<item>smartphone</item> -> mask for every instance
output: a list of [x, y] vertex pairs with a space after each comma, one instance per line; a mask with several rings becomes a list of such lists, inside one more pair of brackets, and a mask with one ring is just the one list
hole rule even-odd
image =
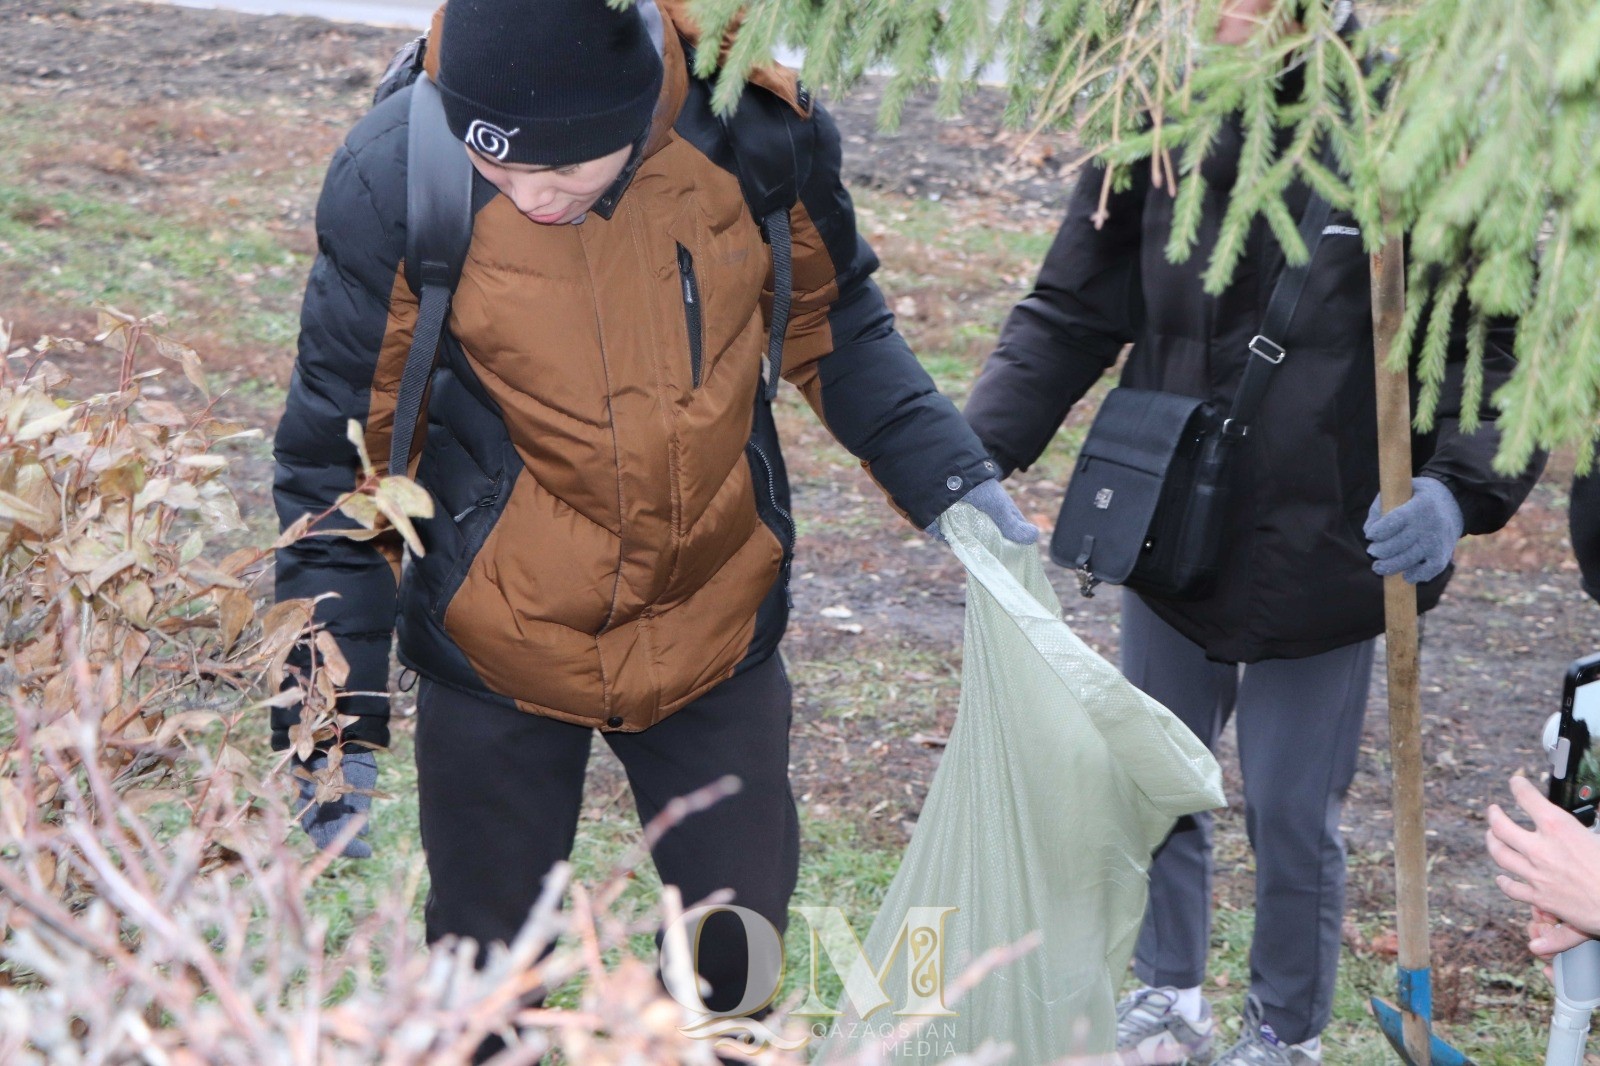
[[1566, 673], [1555, 748], [1552, 753], [1552, 771], [1549, 792], [1551, 801], [1566, 809], [1587, 826], [1593, 826], [1596, 819], [1596, 807], [1600, 800], [1600, 653], [1573, 661]]

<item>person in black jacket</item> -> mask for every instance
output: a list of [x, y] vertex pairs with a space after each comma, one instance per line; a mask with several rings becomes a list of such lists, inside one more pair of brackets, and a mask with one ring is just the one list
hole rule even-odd
[[[339, 737], [313, 735], [296, 706], [273, 710], [273, 747], [297, 749], [324, 784], [337, 769], [357, 788], [370, 788], [389, 737], [390, 647], [420, 678], [415, 739], [420, 829], [430, 874], [426, 938], [473, 937], [481, 960], [523, 927], [547, 874], [574, 846], [591, 743], [599, 732], [623, 764], [642, 822], [683, 794], [736, 777], [738, 793], [679, 822], [652, 847], [658, 871], [690, 904], [722, 890], [781, 932], [798, 870], [799, 826], [788, 777], [791, 692], [780, 656], [795, 528], [763, 368], [794, 383], [910, 522], [926, 529], [959, 500], [985, 510], [1013, 540], [1038, 537], [1002, 490], [993, 461], [895, 329], [840, 176], [839, 130], [787, 69], [754, 70], [737, 133], [711, 111], [711, 83], [693, 75], [694, 21], [668, 0], [615, 8], [600, 0], [552, 0], [533, 10], [516, 0], [449, 0], [429, 38], [426, 67], [457, 150], [471, 161], [473, 226], [409, 467], [435, 504], [415, 528], [424, 547], [402, 570], [392, 529], [377, 539], [307, 536], [278, 552], [277, 597], [312, 599], [350, 668]], [[361, 477], [348, 425], [360, 426], [370, 455], [390, 453], [408, 350], [422, 313], [405, 271], [410, 107], [421, 82], [393, 93], [356, 124], [330, 166], [317, 211], [318, 254], [306, 289], [297, 363], [276, 437], [275, 499], [284, 526], [331, 512], [318, 531], [356, 524], [335, 508]], [[738, 917], [717, 911], [687, 930], [710, 1010], [733, 1012], [760, 980]], [[326, 847], [371, 800], [361, 792], [324, 803], [306, 781], [304, 827]], [[742, 179], [775, 175], [794, 195], [757, 220]], [[781, 272], [760, 226], [776, 218], [794, 253]], [[785, 332], [768, 345], [779, 297], [792, 300]], [[369, 854], [367, 842], [350, 840], [345, 855]]]
[[[1212, 745], [1229, 717], [1235, 716], [1257, 878], [1251, 992], [1243, 1037], [1219, 1061], [1282, 1064], [1320, 1062], [1320, 1034], [1330, 1018], [1343, 912], [1344, 849], [1338, 828], [1340, 807], [1354, 773], [1376, 638], [1384, 629], [1381, 574], [1404, 573], [1426, 611], [1440, 599], [1457, 537], [1500, 529], [1529, 491], [1543, 464], [1510, 478], [1490, 467], [1499, 440], [1486, 400], [1477, 433], [1460, 430], [1464, 338], [1457, 336], [1433, 430], [1414, 436], [1413, 499], [1380, 519], [1369, 262], [1354, 218], [1335, 210], [1322, 234], [1298, 309], [1281, 343], [1286, 350], [1238, 458], [1219, 586], [1205, 599], [1181, 603], [1123, 593], [1122, 671]], [[1131, 187], [1110, 197], [1108, 218], [1096, 225], [1104, 171], [1086, 167], [1032, 293], [1014, 308], [966, 406], [967, 418], [1005, 474], [1026, 469], [1041, 455], [1070, 409], [1132, 343], [1120, 383], [1215, 401], [1225, 411], [1237, 389], [1285, 257], [1263, 220], [1257, 219], [1233, 282], [1219, 296], [1206, 295], [1201, 282], [1234, 182], [1242, 133], [1235, 120], [1202, 165], [1205, 196], [1198, 246], [1184, 263], [1169, 263], [1164, 251], [1173, 223], [1173, 198], [1136, 166]], [[1135, 970], [1144, 987], [1119, 1006], [1119, 1045], [1137, 1061], [1211, 1060], [1215, 1023], [1200, 993], [1209, 942], [1211, 890], [1210, 818], [1204, 814], [1182, 820], [1152, 861], [1150, 908], [1136, 950]], [[1512, 327], [1501, 322], [1488, 335], [1483, 396], [1491, 396], [1511, 370]], [[1302, 185], [1290, 191], [1289, 207], [1299, 218], [1310, 194]]]

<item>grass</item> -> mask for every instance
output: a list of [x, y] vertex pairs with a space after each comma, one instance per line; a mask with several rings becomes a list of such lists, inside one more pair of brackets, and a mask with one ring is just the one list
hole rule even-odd
[[879, 720], [886, 736], [905, 736], [934, 727], [940, 711], [954, 707], [960, 692], [959, 664], [952, 661], [951, 651], [889, 639], [835, 647], [822, 658], [790, 660], [798, 699], [826, 718], [843, 721], [863, 716]]
[[[415, 777], [408, 734], [397, 729], [394, 753], [382, 761], [378, 787], [395, 797], [376, 805], [370, 839], [375, 857], [369, 860], [338, 860], [313, 888], [312, 910], [328, 920], [333, 944], [348, 931], [348, 917], [378, 892], [404, 879], [418, 860]], [[863, 941], [900, 862], [896, 849], [861, 847], [848, 820], [804, 819], [801, 870], [793, 905], [838, 906]], [[1483, 1066], [1505, 1066], [1541, 1059], [1549, 1004], [1535, 966], [1522, 974], [1479, 974], [1478, 981], [1519, 991], [1505, 1011], [1481, 1012], [1470, 1022], [1441, 1026], [1440, 1034]], [[1391, 1064], [1396, 1058], [1368, 1011], [1368, 999], [1375, 994], [1392, 1000], [1396, 981], [1393, 959], [1344, 951], [1331, 1024], [1324, 1034], [1325, 1062], [1351, 1066]], [[1248, 947], [1255, 918], [1249, 908], [1218, 907], [1214, 920], [1210, 971], [1206, 989], [1229, 1041], [1236, 1038], [1250, 973]], [[591, 786], [573, 857], [575, 876], [591, 884], [604, 878], [640, 838], [627, 796], [610, 797]], [[785, 974], [778, 1001], [793, 1003], [803, 996], [811, 965], [805, 926], [796, 919], [786, 940]], [[661, 883], [647, 863], [630, 883], [619, 908], [623, 914], [646, 915], [653, 908]], [[819, 963], [817, 990], [824, 1002], [837, 1002], [843, 986], [826, 959]], [[655, 949], [650, 935], [637, 935], [630, 945], [635, 956], [653, 961]], [[552, 994], [551, 1006], [576, 1006], [580, 989], [570, 985]], [[419, 926], [427, 881], [424, 875], [415, 913]], [[848, 689], [856, 679], [840, 677], [840, 689]], [[617, 799], [596, 813], [601, 800]]]
[[[285, 310], [296, 303], [308, 262], [286, 249], [258, 223], [245, 220], [226, 231], [197, 230], [178, 221], [72, 191], [50, 191], [0, 182], [0, 250], [8, 258], [34, 266], [26, 288], [54, 302], [79, 306], [102, 301], [143, 315], [155, 312], [187, 319], [196, 306], [208, 309], [223, 327], [222, 335], [237, 343], [285, 349], [292, 344], [297, 327]], [[272, 306], [272, 311], [247, 307], [251, 299]]]
[[[1394, 1051], [1371, 1015], [1368, 1003], [1374, 994], [1393, 1003], [1397, 982], [1394, 960], [1371, 954], [1355, 954], [1347, 949], [1342, 954], [1331, 1025], [1324, 1033], [1324, 1061], [1345, 1066], [1377, 1066], [1398, 1061]], [[1439, 1035], [1482, 1066], [1503, 1066], [1542, 1060], [1548, 1018], [1547, 1003], [1523, 1001], [1516, 1010], [1492, 1014], [1481, 1013], [1470, 1023], [1440, 1025]], [[1250, 975], [1248, 947], [1254, 924], [1253, 910], [1222, 907], [1215, 912], [1212, 941], [1212, 966], [1206, 990], [1229, 1042], [1237, 1037]]]

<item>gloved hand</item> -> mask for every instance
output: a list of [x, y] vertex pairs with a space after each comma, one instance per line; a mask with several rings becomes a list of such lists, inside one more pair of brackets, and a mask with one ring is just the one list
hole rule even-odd
[[[998, 479], [990, 479], [979, 484], [960, 497], [959, 502], [970, 504], [992, 519], [1005, 539], [1014, 543], [1033, 544], [1039, 539], [1039, 529], [1027, 521], [1005, 490]], [[936, 519], [924, 532], [931, 537], [941, 542], [945, 541]]]
[[1388, 513], [1380, 515], [1381, 496], [1373, 501], [1363, 531], [1372, 543], [1367, 551], [1375, 560], [1372, 570], [1384, 576], [1402, 572], [1406, 581], [1415, 585], [1440, 574], [1450, 562], [1455, 545], [1462, 535], [1464, 519], [1459, 505], [1448, 488], [1438, 479], [1416, 476], [1412, 480], [1413, 499]]
[[[337, 798], [320, 803], [315, 802], [319, 783], [325, 783], [331, 774], [326, 753], [317, 752], [304, 764], [312, 778], [298, 778], [300, 807], [309, 804], [301, 818], [301, 826], [311, 837], [319, 849], [325, 849], [355, 816], [368, 813], [371, 803], [370, 791], [376, 786], [377, 766], [375, 754], [369, 750], [343, 754], [340, 765], [346, 785], [363, 792], [349, 792]], [[356, 836], [347, 843], [341, 855], [351, 858], [369, 858], [372, 854], [371, 846], [359, 838], [367, 835], [371, 822], [361, 827]]]

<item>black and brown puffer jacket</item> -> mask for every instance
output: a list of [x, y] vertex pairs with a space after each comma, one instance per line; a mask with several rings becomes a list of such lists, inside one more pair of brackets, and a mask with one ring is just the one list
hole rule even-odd
[[[785, 474], [768, 404], [758, 401], [771, 299], [771, 257], [741, 192], [725, 130], [710, 110], [710, 86], [692, 76], [685, 59], [692, 28], [666, 6], [665, 84], [643, 158], [579, 225], [538, 226], [478, 178], [473, 237], [448, 323], [448, 348], [434, 377], [412, 469], [435, 499], [436, 517], [418, 524], [427, 552], [401, 572], [379, 544], [315, 536], [278, 553], [278, 598], [338, 593], [318, 610], [350, 663], [349, 691], [384, 693], [395, 625], [401, 662], [434, 681], [569, 722], [630, 731], [645, 729], [774, 650], [786, 624], [787, 569], [794, 539]], [[759, 73], [744, 106], [787, 107], [790, 136], [772, 138], [796, 169], [800, 198], [793, 208], [794, 295], [782, 366], [839, 441], [862, 461], [895, 506], [920, 529], [995, 470], [980, 444], [909, 351], [871, 277], [877, 258], [857, 233], [852, 204], [840, 181], [840, 137], [830, 117], [801, 91], [792, 73], [776, 68]], [[418, 305], [404, 276], [408, 88], [373, 108], [333, 158], [317, 211], [319, 251], [305, 297], [298, 359], [276, 439], [276, 501], [282, 523], [324, 511], [357, 480], [357, 457], [346, 439], [347, 419], [362, 423], [370, 455], [388, 453], [396, 395]], [[386, 746], [388, 699], [352, 694], [341, 707], [358, 718], [344, 737]], [[273, 746], [284, 748], [298, 710], [274, 712]]]
[[[1144, 597], [1153, 610], [1218, 661], [1240, 662], [1313, 655], [1372, 637], [1384, 630], [1382, 580], [1373, 573], [1362, 528], [1378, 489], [1376, 405], [1368, 256], [1353, 217], [1336, 209], [1321, 239], [1284, 345], [1289, 354], [1275, 374], [1239, 459], [1219, 588], [1207, 599], [1187, 603]], [[1285, 258], [1264, 220], [1257, 218], [1233, 282], [1218, 296], [1205, 293], [1201, 275], [1212, 254], [1236, 174], [1241, 138], [1237, 122], [1228, 125], [1202, 169], [1205, 185], [1198, 244], [1186, 262], [1170, 263], [1165, 253], [1173, 223], [1173, 197], [1150, 182], [1148, 167], [1135, 167], [1132, 187], [1111, 196], [1106, 224], [1096, 227], [1103, 171], [1086, 167], [1032, 293], [1014, 308], [967, 404], [966, 416], [1004, 471], [1027, 468], [1042, 454], [1069, 410], [1132, 343], [1120, 383], [1231, 405]], [[1491, 466], [1499, 440], [1489, 399], [1513, 369], [1514, 328], [1504, 321], [1489, 330], [1479, 431], [1462, 431], [1464, 329], [1452, 339], [1443, 391], [1432, 432], [1413, 435], [1414, 472], [1443, 482], [1461, 507], [1466, 534], [1490, 533], [1504, 525], [1525, 498], [1543, 467], [1543, 454], [1519, 476], [1501, 476]], [[1450, 569], [1418, 587], [1419, 608], [1433, 608], [1451, 574]], [[1291, 189], [1287, 205], [1299, 218], [1310, 193], [1300, 184]]]

